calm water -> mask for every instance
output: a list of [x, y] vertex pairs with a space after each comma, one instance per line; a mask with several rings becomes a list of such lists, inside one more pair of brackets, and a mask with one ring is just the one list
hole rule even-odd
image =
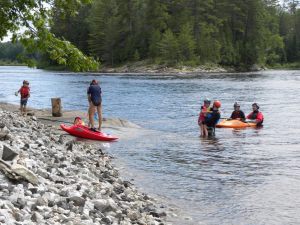
[[[151, 193], [161, 196], [180, 207], [186, 216], [192, 218], [179, 224], [300, 224], [300, 106], [300, 71], [271, 71], [243, 74], [206, 74], [186, 77], [166, 76], [149, 76], [145, 75], [133, 76], [126, 75], [112, 76], [101, 74], [79, 74], [55, 72], [49, 72], [21, 67], [0, 67], [0, 101], [18, 103], [18, 98], [13, 95], [24, 79], [28, 79], [33, 93], [28, 105], [40, 108], [50, 108], [50, 97], [61, 97], [65, 109], [87, 110], [86, 91], [90, 80], [98, 76], [103, 90], [104, 117], [120, 117], [136, 123], [148, 130], [141, 133], [141, 138], [122, 141], [112, 145], [109, 151], [113, 154], [128, 168], [129, 174], [135, 177], [136, 183]], [[250, 113], [252, 101], [259, 102], [265, 117], [265, 126], [261, 129], [248, 129], [242, 130], [218, 129], [215, 139], [200, 139], [197, 124], [197, 117], [201, 100], [206, 97], [222, 100], [222, 116], [229, 116], [234, 102], [239, 101], [245, 113]]]

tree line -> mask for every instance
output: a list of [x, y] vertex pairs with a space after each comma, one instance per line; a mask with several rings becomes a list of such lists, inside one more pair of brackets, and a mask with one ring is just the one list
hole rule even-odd
[[270, 65], [278, 63], [300, 62], [300, 12], [298, 1], [285, 1], [283, 6], [276, 0], [146, 0], [95, 0], [92, 4], [82, 7], [76, 16], [61, 16], [59, 7], [54, 9], [53, 25], [51, 29], [54, 34], [70, 41], [82, 51], [99, 59], [105, 64], [113, 66], [131, 61], [149, 59], [156, 63], [165, 63], [173, 65], [180, 64], [195, 65], [210, 62], [227, 66], [248, 67], [254, 64], [266, 64]]
[[[77, 47], [85, 54], [91, 56], [106, 65], [113, 66], [141, 60], [148, 60], [152, 63], [172, 65], [196, 65], [208, 63], [212, 63], [240, 68], [248, 68], [254, 64], [269, 65], [300, 62], [300, 0], [284, 0], [284, 2], [276, 0], [133, 0], [93, 0], [81, 5], [76, 13], [68, 13], [61, 4], [54, 4], [51, 9], [51, 19], [48, 26], [53, 37], [58, 38]], [[59, 56], [65, 53], [58, 48], [47, 51], [38, 57], [41, 61], [54, 63], [48, 58], [54, 59], [60, 64], [64, 64], [66, 59]], [[57, 42], [62, 48], [65, 44]], [[71, 48], [70, 53], [74, 52]]]

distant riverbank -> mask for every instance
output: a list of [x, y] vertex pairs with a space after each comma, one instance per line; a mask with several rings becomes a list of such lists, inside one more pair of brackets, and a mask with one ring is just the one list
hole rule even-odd
[[[218, 64], [212, 63], [208, 63], [200, 65], [190, 66], [192, 65], [174, 65], [158, 64], [150, 63], [146, 61], [138, 61], [116, 66], [101, 66], [98, 70], [93, 72], [108, 73], [112, 74], [117, 73], [132, 73], [155, 74], [184, 74], [207, 73], [229, 73], [248, 72], [252, 72], [266, 70], [283, 70], [281, 69], [290, 70], [296, 70], [300, 69], [300, 63], [294, 63], [278, 64], [270, 66], [270, 65], [266, 66], [260, 65], [255, 64], [249, 68], [228, 66], [223, 66]], [[69, 69], [64, 66], [60, 65], [55, 65], [47, 66], [38, 64], [36, 68], [52, 71], [69, 71]], [[12, 61], [0, 61], [0, 66], [26, 66], [26, 64], [18, 62]]]
[[14, 61], [9, 61], [3, 60], [5, 61], [1, 60], [0, 61], [0, 66], [26, 66], [26, 64], [24, 63], [22, 63]]
[[[126, 74], [130, 73], [153, 74], [187, 74], [210, 73], [231, 73], [240, 72], [259, 71], [267, 69], [263, 66], [258, 65], [254, 65], [249, 68], [244, 68], [242, 67], [238, 68], [231, 66], [223, 66], [218, 64], [212, 63], [207, 63], [200, 65], [184, 65], [182, 64], [178, 65], [158, 64], [152, 63], [146, 60], [143, 61], [131, 62], [125, 64], [114, 66], [109, 66], [103, 65], [95, 72], [106, 73], [126, 73]], [[57, 71], [64, 71], [64, 70], [68, 71], [68, 69], [63, 66], [58, 65], [56, 66], [52, 66], [38, 65], [38, 68], [41, 69]]]

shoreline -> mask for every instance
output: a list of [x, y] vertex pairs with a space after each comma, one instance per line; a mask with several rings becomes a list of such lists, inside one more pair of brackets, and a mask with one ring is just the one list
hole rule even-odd
[[[0, 172], [1, 185], [0, 190], [1, 198], [0, 202], [3, 207], [0, 213], [5, 216], [5, 224], [10, 225], [18, 221], [27, 222], [31, 221], [32, 224], [42, 224], [46, 222], [53, 224], [85, 225], [100, 224], [121, 224], [128, 225], [133, 223], [148, 224], [172, 224], [166, 222], [167, 213], [165, 207], [161, 208], [159, 201], [136, 189], [132, 183], [121, 179], [119, 172], [112, 164], [110, 155], [105, 152], [98, 144], [87, 142], [78, 142], [61, 132], [57, 128], [57, 121], [49, 121], [45, 123], [39, 119], [42, 110], [29, 110], [29, 116], [21, 117], [14, 111], [18, 106], [1, 102], [0, 107], [1, 120], [0, 132], [1, 136], [0, 149], [9, 148], [18, 154], [17, 159], [7, 163], [22, 165], [31, 172], [38, 181], [37, 185], [23, 179], [13, 182]], [[106, 126], [117, 130], [119, 125], [112, 125], [110, 120]], [[10, 187], [9, 189], [2, 187]], [[0, 214], [0, 222], [2, 218]]]

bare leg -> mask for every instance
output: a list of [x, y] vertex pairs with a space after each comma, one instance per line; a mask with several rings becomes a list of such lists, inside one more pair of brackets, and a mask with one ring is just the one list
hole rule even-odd
[[[90, 102], [89, 101], [88, 114], [88, 119], [89, 117], [90, 119], [90, 113], [91, 115], [90, 110], [91, 112], [91, 107], [92, 103]], [[88, 124], [88, 127], [91, 127], [91, 123], [90, 120], [89, 118]]]
[[94, 128], [94, 118], [93, 118], [95, 111], [95, 106], [92, 104], [91, 103], [89, 110], [89, 122], [91, 126], [91, 128]]
[[99, 131], [101, 131], [102, 123], [102, 105], [98, 106], [97, 105], [98, 118], [99, 122], [99, 126], [98, 127]]
[[204, 133], [204, 126], [201, 122], [200, 127], [200, 136], [202, 137]]
[[207, 127], [206, 125], [202, 126], [204, 127], [204, 132], [203, 136], [206, 137], [208, 136], [208, 132]]
[[25, 104], [23, 108], [24, 116], [27, 116], [27, 113], [26, 106]]
[[21, 105], [21, 115], [24, 116], [24, 105]]

